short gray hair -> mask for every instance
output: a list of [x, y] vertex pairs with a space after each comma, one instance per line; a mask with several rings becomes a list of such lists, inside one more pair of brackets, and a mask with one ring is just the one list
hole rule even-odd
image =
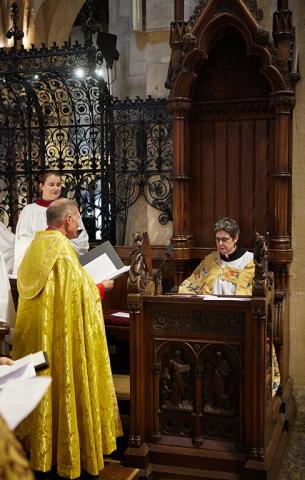
[[46, 212], [47, 222], [48, 227], [60, 227], [64, 222], [68, 214], [73, 215], [77, 209], [77, 205], [74, 200], [64, 198], [60, 198], [52, 202], [48, 208]]
[[226, 232], [233, 238], [235, 238], [238, 234], [239, 236], [240, 230], [239, 226], [237, 223], [234, 219], [226, 217], [225, 217], [217, 221], [214, 225], [214, 231], [215, 233], [222, 230]]

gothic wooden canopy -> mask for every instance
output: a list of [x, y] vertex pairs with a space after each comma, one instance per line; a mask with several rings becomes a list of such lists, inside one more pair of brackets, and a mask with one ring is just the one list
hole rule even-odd
[[180, 21], [171, 24], [172, 59], [167, 84], [171, 86], [170, 105], [174, 118], [174, 231], [173, 242], [176, 246], [188, 248], [192, 245], [209, 248], [213, 243], [211, 228], [214, 221], [220, 216], [230, 215], [238, 219], [242, 228], [244, 245], [253, 245], [253, 231], [269, 232], [272, 258], [282, 261], [291, 260], [290, 243], [290, 212], [291, 144], [289, 133], [291, 126], [291, 114], [295, 101], [293, 86], [297, 78], [292, 13], [284, 8], [275, 12], [274, 21], [273, 41], [257, 22], [245, 4], [240, 0], [211, 0], [198, 17], [187, 23]]

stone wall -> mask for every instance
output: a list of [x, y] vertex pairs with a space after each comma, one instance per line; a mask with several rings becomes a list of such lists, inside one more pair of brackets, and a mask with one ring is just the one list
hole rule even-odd
[[290, 373], [294, 382], [294, 388], [297, 393], [302, 393], [305, 388], [305, 376], [304, 372], [305, 358], [305, 286], [304, 277], [305, 255], [305, 165], [305, 138], [304, 129], [305, 107], [305, 31], [304, 27], [305, 23], [305, 3], [296, 0], [290, 1], [290, 7], [294, 13], [294, 21], [296, 28], [296, 34], [299, 51], [299, 66], [301, 78], [297, 85], [296, 92], [296, 106], [294, 112], [294, 132], [293, 153], [292, 198], [292, 237], [293, 259], [290, 271], [290, 289], [291, 293], [290, 300]]
[[117, 35], [118, 39], [117, 48], [120, 54], [120, 58], [117, 64], [117, 77], [113, 87], [113, 94], [122, 99], [126, 96], [133, 98], [136, 96], [145, 97], [149, 95], [156, 97], [168, 97], [168, 92], [164, 87], [170, 55], [170, 50], [168, 42], [169, 38], [169, 26], [170, 22], [173, 18], [173, 2], [160, 2], [156, 0], [148, 0], [146, 10], [146, 30], [133, 30], [131, 10], [131, 2], [124, 0], [112, 0], [111, 5], [109, 31]]

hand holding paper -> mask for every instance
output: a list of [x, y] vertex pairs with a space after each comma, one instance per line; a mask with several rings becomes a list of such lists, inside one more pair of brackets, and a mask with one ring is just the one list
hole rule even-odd
[[126, 272], [129, 271], [130, 266], [124, 266], [120, 269], [116, 269], [116, 268], [110, 259], [105, 253], [84, 266], [85, 269], [90, 275], [96, 284], [104, 280], [109, 279], [109, 280], [114, 279]]
[[80, 257], [80, 261], [84, 268], [90, 275], [96, 284], [104, 281], [105, 280], [112, 280], [129, 271], [130, 266], [125, 266], [117, 254], [109, 241], [107, 241]]
[[43, 396], [51, 382], [51, 378], [47, 376], [42, 376], [36, 377], [36, 370], [48, 367], [48, 360], [46, 352], [39, 351], [33, 354], [30, 354], [15, 361], [13, 365], [0, 365], [0, 415], [4, 418], [10, 429], [14, 429], [24, 418], [26, 418], [37, 405]]

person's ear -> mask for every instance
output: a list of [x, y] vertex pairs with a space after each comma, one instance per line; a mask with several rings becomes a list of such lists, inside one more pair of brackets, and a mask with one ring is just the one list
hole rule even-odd
[[234, 244], [238, 244], [237, 243], [239, 239], [239, 234], [235, 234], [237, 235], [234, 237]]

